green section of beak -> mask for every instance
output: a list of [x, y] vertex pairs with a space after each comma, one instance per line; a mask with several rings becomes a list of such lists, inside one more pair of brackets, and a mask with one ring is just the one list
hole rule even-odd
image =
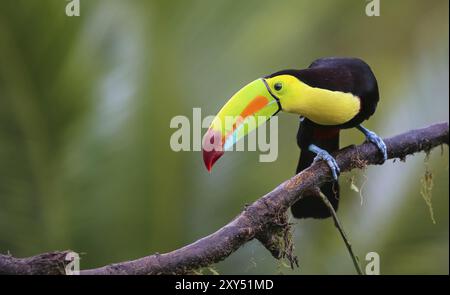
[[[203, 142], [203, 154], [205, 163], [209, 171], [213, 164], [223, 153], [223, 151], [231, 149], [235, 143], [250, 133], [268, 120], [280, 110], [280, 105], [278, 100], [270, 91], [264, 79], [261, 78], [254, 81], [245, 86], [234, 95], [229, 100], [218, 113], [204, 137]], [[218, 152], [221, 152], [218, 158]]]

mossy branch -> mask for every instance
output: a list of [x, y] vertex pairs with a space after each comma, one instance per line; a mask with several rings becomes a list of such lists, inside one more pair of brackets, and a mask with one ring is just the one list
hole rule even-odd
[[[302, 193], [306, 190], [320, 185], [331, 180], [331, 175], [328, 167], [323, 161], [319, 161], [307, 169], [281, 184], [272, 191], [245, 208], [242, 212], [229, 223], [214, 233], [184, 247], [165, 254], [155, 254], [134, 260], [109, 265], [93, 269], [82, 270], [80, 274], [91, 275], [124, 274], [178, 274], [189, 273], [195, 270], [223, 260], [247, 242], [256, 238], [278, 259], [286, 257], [294, 266], [297, 262], [290, 239], [290, 228], [286, 216], [287, 209], [302, 197]], [[422, 129], [412, 130], [385, 140], [388, 150], [388, 159], [399, 158], [403, 160], [409, 155], [423, 151], [428, 152], [433, 148], [440, 145], [449, 143], [449, 130], [448, 123], [440, 123]], [[64, 274], [62, 266], [66, 264], [64, 252], [54, 252], [28, 258], [20, 259], [7, 255], [0, 255], [0, 274]], [[378, 148], [369, 142], [358, 146], [350, 146], [339, 151], [334, 155], [342, 171], [349, 171], [355, 168], [362, 168], [367, 165], [378, 164], [382, 161]]]

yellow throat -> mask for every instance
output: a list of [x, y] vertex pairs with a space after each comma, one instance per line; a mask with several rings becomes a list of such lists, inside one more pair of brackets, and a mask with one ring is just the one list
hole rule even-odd
[[[325, 125], [337, 125], [345, 123], [349, 121], [359, 113], [360, 109], [360, 98], [352, 94], [313, 87], [306, 84], [294, 77], [289, 75], [282, 75], [267, 79], [267, 83], [272, 90], [279, 98], [284, 111], [301, 115], [318, 124]], [[276, 83], [282, 83], [283, 87], [280, 92], [273, 89]]]

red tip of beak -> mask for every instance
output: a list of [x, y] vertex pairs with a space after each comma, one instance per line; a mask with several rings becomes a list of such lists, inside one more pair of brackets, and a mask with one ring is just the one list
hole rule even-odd
[[209, 172], [211, 172], [211, 170], [214, 164], [224, 153], [223, 151], [209, 151], [203, 150], [203, 159], [206, 167]]
[[224, 153], [222, 146], [221, 139], [221, 135], [219, 132], [209, 129], [205, 135], [203, 139], [202, 149], [203, 153], [203, 157], [204, 163], [208, 171], [210, 172], [214, 164]]

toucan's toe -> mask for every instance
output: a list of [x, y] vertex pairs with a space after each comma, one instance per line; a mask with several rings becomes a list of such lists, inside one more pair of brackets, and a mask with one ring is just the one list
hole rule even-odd
[[322, 160], [326, 161], [327, 165], [330, 167], [332, 174], [334, 180], [337, 181], [340, 173], [340, 169], [335, 159], [329, 153], [324, 150], [323, 150], [318, 153], [314, 160], [314, 162], [319, 161], [317, 160]]
[[382, 154], [383, 158], [383, 163], [388, 159], [387, 152], [387, 148], [385, 143], [381, 137], [380, 137], [375, 133], [371, 131], [369, 131], [366, 135], [367, 140], [375, 144]]

